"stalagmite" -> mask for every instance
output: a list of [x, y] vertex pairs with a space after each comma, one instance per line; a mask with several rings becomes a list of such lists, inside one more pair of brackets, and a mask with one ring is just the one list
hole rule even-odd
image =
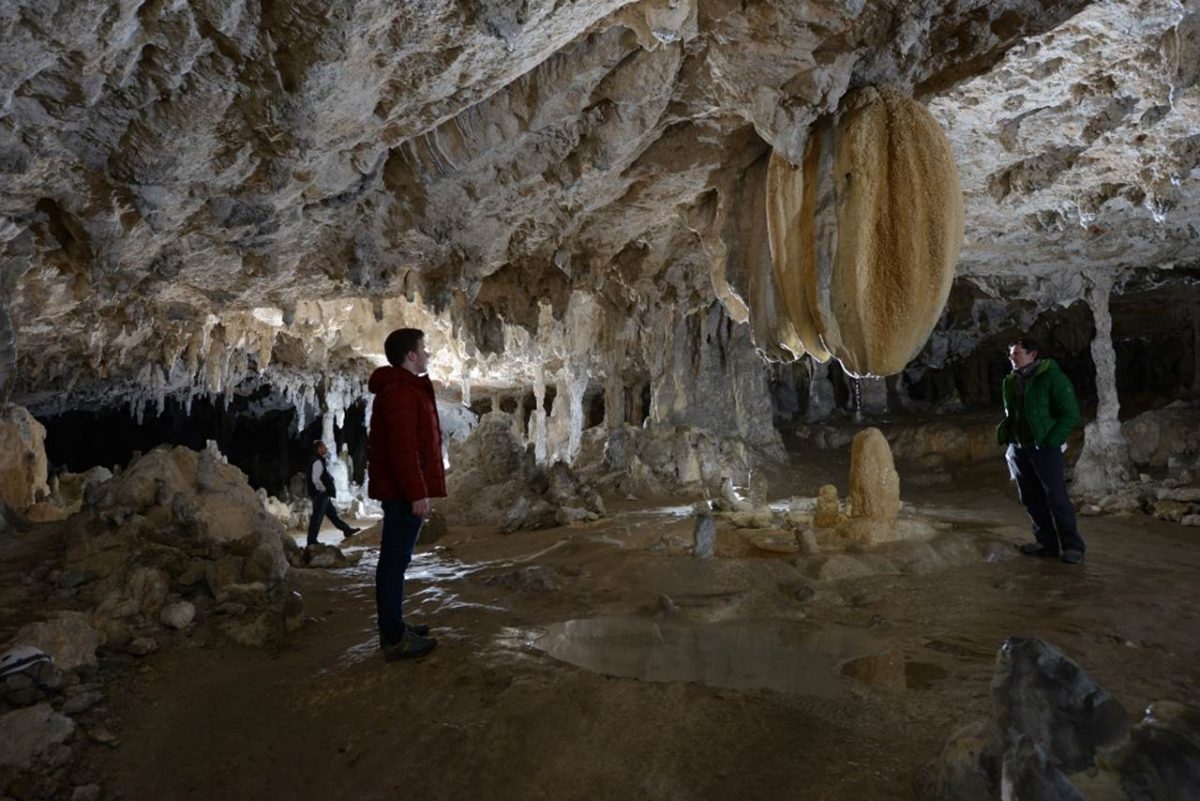
[[887, 86], [862, 88], [847, 97], [839, 114], [822, 118], [811, 129], [802, 166], [794, 167], [778, 154], [773, 155], [768, 178], [768, 218], [773, 261], [784, 303], [805, 348], [820, 360], [827, 352], [840, 360], [847, 372], [857, 375], [885, 375], [898, 372], [920, 351], [946, 303], [963, 236], [963, 203], [953, 156], [943, 132], [923, 105]]
[[880, 430], [872, 427], [862, 430], [855, 436], [852, 447], [849, 489], [851, 506], [851, 517], [895, 521], [900, 508], [899, 477], [895, 468], [890, 446]]
[[858, 432], [852, 443], [849, 483], [850, 509], [849, 518], [838, 526], [839, 535], [849, 541], [870, 545], [901, 539], [906, 534], [896, 525], [900, 508], [899, 481], [890, 445], [878, 428], [867, 428]]
[[1098, 399], [1096, 419], [1085, 426], [1083, 448], [1074, 470], [1074, 490], [1085, 497], [1098, 497], [1117, 489], [1136, 477], [1119, 419], [1119, 401], [1116, 386], [1116, 358], [1112, 340], [1112, 320], [1109, 302], [1113, 283], [1112, 273], [1101, 273], [1091, 278], [1088, 293], [1088, 300], [1092, 310], [1096, 332], [1091, 344], [1091, 351], [1096, 370], [1096, 382]]

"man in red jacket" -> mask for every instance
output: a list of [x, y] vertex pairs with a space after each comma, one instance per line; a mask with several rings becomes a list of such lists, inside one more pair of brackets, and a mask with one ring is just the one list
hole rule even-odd
[[430, 498], [446, 496], [444, 467], [442, 459], [441, 434], [433, 386], [426, 373], [428, 358], [423, 331], [407, 328], [394, 330], [385, 341], [384, 350], [390, 365], [376, 369], [368, 382], [374, 396], [369, 437], [368, 466], [368, 496], [382, 502], [384, 514], [381, 549], [376, 574], [376, 597], [381, 646], [388, 661], [422, 657], [434, 649], [438, 641], [427, 636], [429, 626], [407, 623], [403, 618], [404, 577], [424, 519], [430, 515]]

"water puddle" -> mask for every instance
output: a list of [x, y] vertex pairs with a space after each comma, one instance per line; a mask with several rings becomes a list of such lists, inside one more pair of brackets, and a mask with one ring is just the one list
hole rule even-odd
[[654, 682], [691, 681], [735, 689], [769, 689], [784, 693], [832, 697], [843, 694], [847, 684], [839, 677], [838, 663], [878, 651], [885, 647], [875, 636], [861, 629], [833, 626], [817, 628], [809, 624], [783, 621], [737, 621], [695, 626], [659, 622], [640, 618], [602, 617], [576, 620], [550, 625], [532, 644], [556, 659], [599, 673]]

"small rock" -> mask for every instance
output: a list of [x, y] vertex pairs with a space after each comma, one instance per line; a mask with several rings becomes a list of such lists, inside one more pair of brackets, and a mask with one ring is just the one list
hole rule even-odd
[[840, 522], [841, 514], [840, 503], [836, 486], [831, 484], [826, 484], [819, 488], [813, 520], [813, 525], [819, 528], [827, 528], [836, 526]]
[[69, 715], [77, 715], [89, 709], [98, 703], [103, 700], [103, 694], [97, 691], [93, 690], [83, 692], [73, 696], [65, 701], [62, 707], [62, 713]]
[[101, 796], [101, 787], [97, 784], [88, 784], [75, 787], [69, 801], [98, 801]]
[[183, 630], [191, 624], [196, 614], [196, 607], [188, 601], [181, 601], [163, 607], [160, 616], [160, 621], [167, 627], [178, 630]]
[[120, 741], [103, 723], [99, 723], [92, 726], [87, 729], [87, 734], [90, 740], [94, 743], [114, 748], [119, 746]]
[[711, 558], [715, 553], [716, 525], [715, 518], [710, 514], [704, 514], [697, 517], [693, 538], [693, 549], [692, 553], [695, 558], [702, 559]]
[[156, 639], [149, 637], [137, 637], [130, 642], [126, 647], [127, 652], [136, 656], [145, 656], [157, 650], [159, 646]]
[[245, 614], [249, 608], [246, 604], [237, 602], [227, 601], [215, 605], [213, 608], [215, 613], [224, 615], [239, 616]]
[[485, 583], [499, 585], [511, 590], [535, 594], [553, 592], [559, 590], [559, 582], [557, 572], [553, 567], [542, 565], [530, 565], [509, 572], [496, 575], [486, 578]]
[[757, 549], [775, 553], [796, 553], [799, 549], [795, 535], [789, 531], [773, 530], [759, 530], [746, 533], [742, 536]]

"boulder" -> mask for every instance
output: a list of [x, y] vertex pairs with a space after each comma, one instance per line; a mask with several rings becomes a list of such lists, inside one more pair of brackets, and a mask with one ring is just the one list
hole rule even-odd
[[13, 638], [12, 645], [32, 646], [50, 655], [56, 665], [63, 670], [69, 670], [96, 665], [96, 650], [101, 643], [99, 635], [91, 623], [89, 615], [81, 612], [64, 611], [47, 621], [31, 623], [21, 628]]
[[1115, 743], [1129, 730], [1129, 719], [1123, 707], [1104, 690], [1076, 663], [1053, 646], [1039, 639], [1014, 637], [1007, 640], [999, 652], [991, 686], [993, 718], [1005, 743], [1014, 743], [1019, 735], [1025, 735], [1042, 748], [1067, 773], [1090, 767], [1098, 748]]
[[1023, 734], [1017, 736], [1004, 756], [1002, 766], [1002, 798], [1024, 801], [1085, 801], [1083, 796], [1048, 755], [1046, 749], [1029, 736]]
[[29, 768], [35, 758], [67, 740], [74, 734], [76, 726], [73, 720], [54, 711], [49, 704], [43, 703], [31, 707], [15, 710], [0, 717], [0, 768], [7, 767], [24, 770]]
[[13, 404], [3, 404], [0, 408], [0, 502], [13, 509], [24, 512], [40, 500], [49, 496], [48, 475], [48, 465], [44, 447], [45, 429], [24, 407]]
[[1200, 710], [1174, 702], [1160, 701], [1149, 705], [1142, 720], [1132, 728], [1127, 739], [1103, 753], [1098, 760], [1102, 773], [1116, 774], [1117, 780], [1108, 784], [1121, 786], [1128, 800], [1159, 799], [1175, 801], [1197, 801], [1200, 797]]

